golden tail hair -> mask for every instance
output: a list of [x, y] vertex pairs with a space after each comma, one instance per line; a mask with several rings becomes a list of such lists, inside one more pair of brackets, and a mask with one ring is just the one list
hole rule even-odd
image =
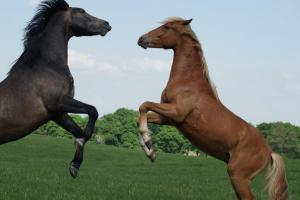
[[279, 155], [275, 153], [272, 153], [270, 163], [267, 172], [266, 181], [267, 179], [267, 184], [266, 188], [268, 191], [270, 200], [287, 200], [288, 198], [288, 185], [286, 175], [283, 158]]

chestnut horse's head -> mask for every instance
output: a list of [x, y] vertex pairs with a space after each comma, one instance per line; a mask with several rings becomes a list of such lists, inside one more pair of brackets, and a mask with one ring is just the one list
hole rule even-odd
[[163, 25], [141, 36], [138, 41], [138, 45], [144, 48], [144, 49], [149, 48], [158, 48], [171, 49], [175, 48], [178, 43], [179, 42], [182, 35], [187, 34], [191, 35], [192, 30], [191, 29], [190, 24], [192, 20], [192, 19], [188, 20], [185, 20], [181, 18], [170, 18], [164, 21], [163, 20]]

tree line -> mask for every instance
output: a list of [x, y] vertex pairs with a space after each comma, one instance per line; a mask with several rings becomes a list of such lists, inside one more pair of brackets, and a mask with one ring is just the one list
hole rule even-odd
[[[91, 140], [104, 144], [133, 149], [140, 149], [138, 138], [138, 130], [136, 124], [138, 117], [138, 112], [124, 108], [120, 108], [115, 112], [104, 116], [97, 120], [95, 128], [95, 133]], [[268, 141], [274, 151], [284, 155], [290, 158], [300, 158], [300, 128], [289, 123], [277, 122], [273, 123], [260, 123], [257, 127]], [[154, 148], [158, 151], [169, 153], [187, 153], [191, 151], [198, 152], [200, 151], [192, 145], [176, 128], [169, 126], [162, 126], [153, 124], [149, 124], [149, 128], [152, 134]], [[66, 138], [72, 138], [72, 136], [66, 131], [53, 122], [49, 122], [35, 131], [36, 134], [47, 135]], [[87, 117], [83, 117], [79, 115], [72, 115], [72, 117], [79, 126], [83, 128], [87, 122]]]

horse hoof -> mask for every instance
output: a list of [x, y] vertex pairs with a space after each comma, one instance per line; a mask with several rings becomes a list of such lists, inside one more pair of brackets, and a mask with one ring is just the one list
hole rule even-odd
[[152, 163], [156, 160], [156, 156], [154, 152], [149, 156], [149, 158], [152, 162]]
[[79, 170], [75, 167], [71, 165], [69, 169], [70, 175], [75, 179], [77, 177], [78, 173]]

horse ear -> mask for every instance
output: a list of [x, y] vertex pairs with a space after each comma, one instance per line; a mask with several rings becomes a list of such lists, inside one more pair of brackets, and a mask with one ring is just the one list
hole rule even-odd
[[186, 20], [183, 21], [183, 25], [189, 25], [192, 21], [194, 19], [190, 18], [192, 19]]

